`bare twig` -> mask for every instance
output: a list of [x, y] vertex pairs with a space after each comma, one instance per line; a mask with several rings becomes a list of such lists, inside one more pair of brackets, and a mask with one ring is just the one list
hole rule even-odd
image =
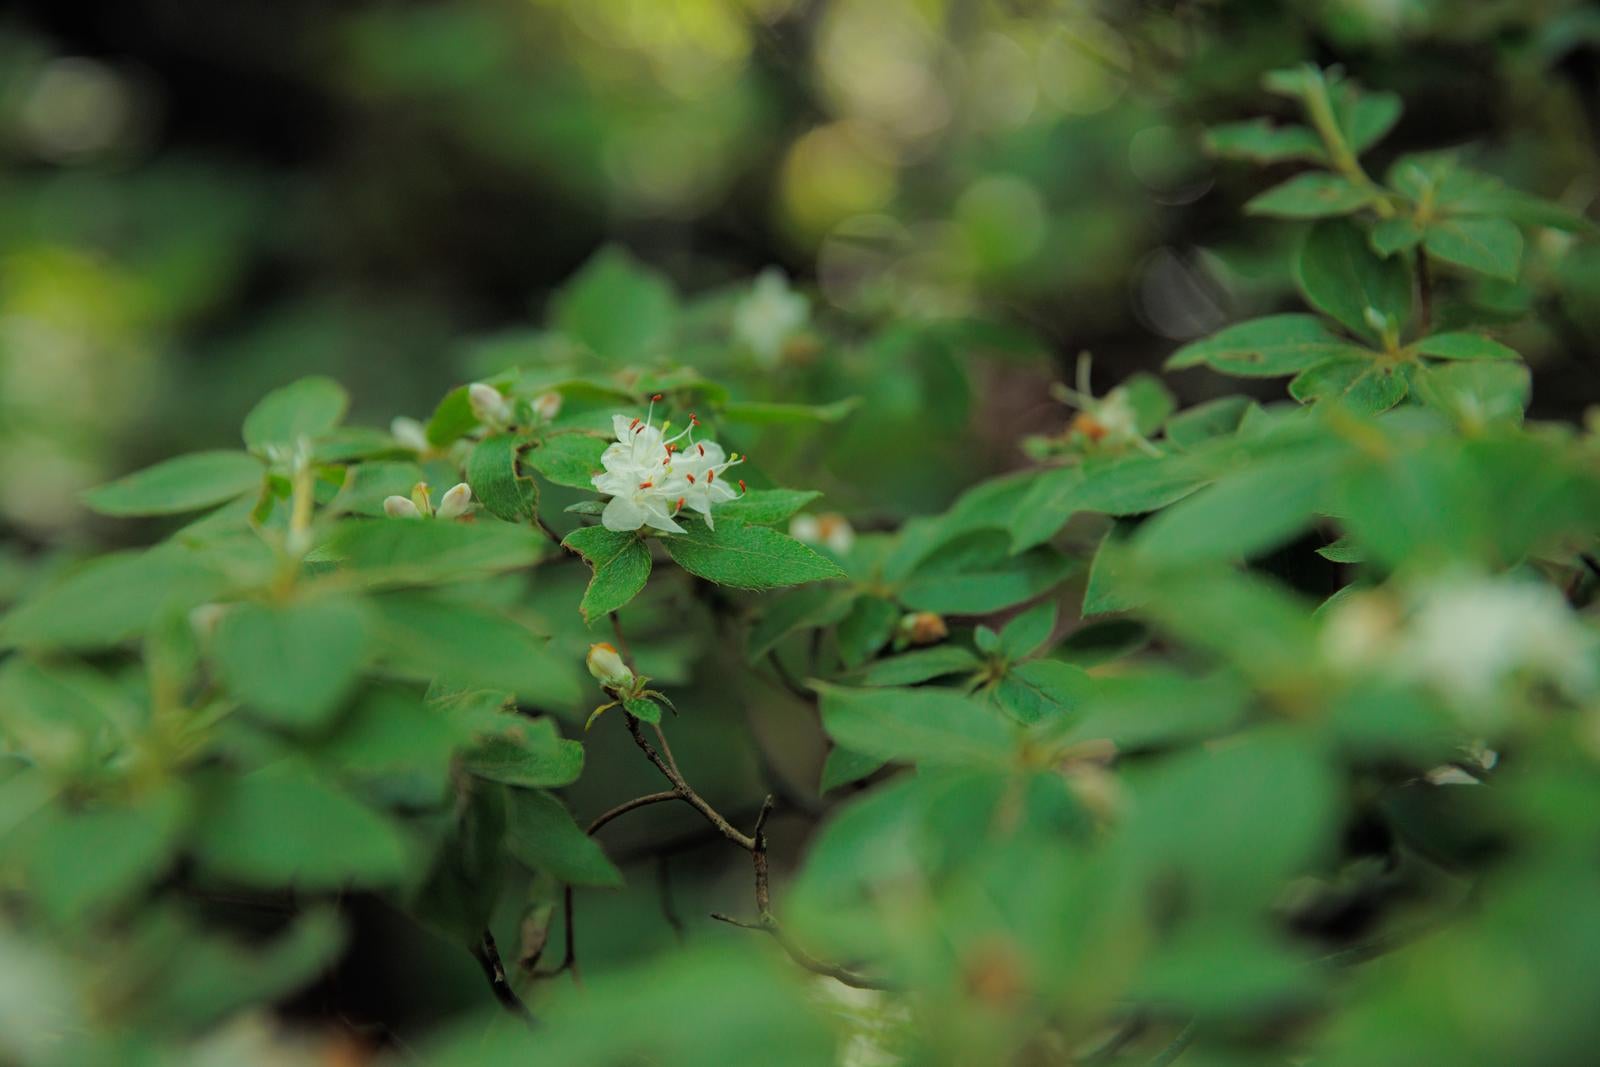
[[673, 800], [680, 799], [676, 790], [669, 790], [640, 796], [619, 804], [598, 816], [588, 826], [586, 833], [592, 836], [609, 822], [637, 808]]
[[[644, 735], [637, 719], [630, 715], [622, 717], [636, 745], [673, 787], [671, 793], [692, 806], [721, 836], [750, 853], [753, 867], [758, 921], [754, 924], [741, 922], [717, 913], [713, 918], [748, 928], [762, 930], [774, 938], [795, 963], [814, 973], [824, 975], [856, 988], [889, 989], [889, 984], [816, 959], [799, 948], [783, 931], [771, 909], [770, 880], [765, 827], [777, 801], [773, 795], [767, 795], [757, 815], [752, 834], [746, 834], [736, 828], [690, 785], [671, 756], [664, 733], [657, 723], [653, 729], [667, 755], [656, 749]], [[619, 651], [631, 668], [631, 655], [617, 614], [612, 612], [611, 617]], [[630, 802], [620, 807], [628, 811], [642, 803]], [[638, 798], [641, 802], [654, 803], [656, 799]], [[651, 794], [650, 798], [666, 799], [662, 794]], [[569, 924], [569, 954], [571, 944]]]
[[507, 1012], [516, 1016], [531, 1026], [535, 1021], [533, 1015], [509, 982], [492, 933], [486, 927], [477, 945], [472, 946], [472, 953], [479, 963], [496, 999]]

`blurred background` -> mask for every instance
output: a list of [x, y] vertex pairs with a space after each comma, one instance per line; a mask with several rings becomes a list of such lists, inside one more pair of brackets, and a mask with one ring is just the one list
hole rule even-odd
[[[876, 416], [838, 427], [828, 466], [848, 473], [852, 455], [911, 433], [953, 442], [951, 460], [930, 471], [925, 449], [866, 492], [892, 513], [939, 506], [976, 475], [1021, 463], [1020, 431], [1052, 428], [1065, 414], [1039, 388], [1092, 350], [1098, 388], [1157, 365], [1178, 343], [1243, 316], [1292, 306], [1282, 225], [1241, 221], [1240, 204], [1284, 174], [1204, 157], [1201, 128], [1275, 107], [1258, 89], [1263, 71], [1312, 58], [1405, 97], [1406, 117], [1374, 155], [1379, 166], [1404, 150], [1466, 144], [1484, 169], [1582, 210], [1595, 194], [1600, 108], [1600, 11], [1565, 0], [460, 0], [450, 3], [146, 0], [74, 4], [21, 0], [0, 25], [0, 523], [12, 542], [61, 545], [130, 535], [88, 520], [79, 490], [181, 450], [233, 444], [240, 417], [264, 390], [316, 370], [350, 385], [359, 422], [427, 414], [443, 390], [473, 375], [548, 357], [547, 311], [561, 283], [611, 245], [590, 274], [623, 271], [671, 321], [659, 347], [726, 378], [751, 399], [823, 400], [860, 394]], [[1600, 326], [1600, 258], [1554, 234], [1533, 249], [1524, 285], [1479, 287], [1478, 308], [1510, 320], [1537, 303], [1549, 314], [1516, 343], [1536, 363], [1536, 413], [1574, 415], [1596, 396], [1591, 355]], [[747, 319], [707, 344], [696, 315], [737, 298]], [[1173, 383], [1188, 401], [1216, 387], [1201, 371]]]
[[[862, 398], [848, 419], [769, 428], [739, 447], [861, 523], [939, 509], [981, 476], [1025, 464], [1023, 435], [1059, 431], [1069, 415], [1044, 389], [1093, 352], [1096, 393], [1161, 363], [1179, 344], [1242, 318], [1298, 307], [1287, 265], [1295, 227], [1241, 216], [1240, 205], [1290, 171], [1208, 159], [1200, 135], [1211, 124], [1291, 110], [1259, 87], [1264, 72], [1310, 59], [1405, 99], [1402, 123], [1370, 156], [1376, 172], [1404, 152], [1463, 145], [1479, 168], [1586, 213], [1600, 189], [1600, 11], [1576, 0], [462, 0], [436, 2], [13, 0], [0, 20], [0, 605], [32, 576], [22, 560], [149, 540], [150, 527], [89, 517], [79, 491], [178, 452], [237, 445], [239, 421], [266, 390], [314, 372], [339, 378], [354, 396], [353, 421], [386, 428], [395, 414], [424, 419], [449, 387], [512, 365], [605, 373], [666, 357], [695, 366], [743, 399], [816, 403]], [[1534, 365], [1534, 415], [1576, 418], [1600, 398], [1600, 250], [1548, 231], [1531, 243], [1519, 284], [1442, 277], [1474, 323], [1496, 325]], [[302, 1012], [409, 1020], [484, 1001], [479, 975], [454, 945], [420, 953], [415, 930], [367, 896], [348, 901], [361, 961], [305, 995]], [[623, 959], [682, 937], [661, 919], [669, 866], [580, 911], [586, 960]], [[681, 745], [734, 813], [770, 778], [719, 719], [684, 717]], [[636, 843], [682, 830], [679, 911], [702, 881], [745, 899], [748, 875], [701, 859], [705, 837], [654, 811], [612, 844], [619, 862], [646, 862]], [[654, 785], [623, 736], [598, 730], [575, 806], [589, 814]], [[820, 751], [814, 731], [768, 714], [759, 731], [813, 782]], [[571, 574], [547, 627], [579, 657], [589, 638], [572, 613], [584, 576]], [[1241, 386], [1192, 369], [1169, 379], [1183, 403]], [[689, 641], [648, 668], [670, 686], [691, 682]], [[780, 819], [773, 849], [793, 862], [804, 835]]]

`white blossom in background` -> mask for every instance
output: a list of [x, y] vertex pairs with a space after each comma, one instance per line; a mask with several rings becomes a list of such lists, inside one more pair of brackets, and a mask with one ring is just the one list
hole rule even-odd
[[472, 383], [468, 389], [468, 399], [470, 408], [477, 419], [482, 423], [492, 428], [504, 427], [513, 421], [513, 414], [510, 403], [498, 389], [484, 383]]
[[853, 546], [855, 538], [855, 531], [846, 518], [838, 513], [828, 512], [817, 514], [803, 513], [795, 516], [790, 523], [790, 535], [796, 539], [809, 544], [825, 546], [839, 556], [847, 555]]
[[1547, 683], [1575, 700], [1594, 695], [1599, 681], [1596, 637], [1569, 608], [1559, 591], [1545, 584], [1504, 576], [1475, 578], [1449, 574], [1415, 588], [1403, 602], [1383, 593], [1356, 594], [1343, 599], [1330, 612], [1322, 634], [1323, 654], [1332, 666], [1347, 671], [1376, 670], [1435, 689], [1469, 714], [1492, 707], [1512, 682], [1523, 679]]
[[563, 399], [561, 394], [553, 391], [547, 391], [536, 396], [531, 403], [535, 413], [541, 421], [549, 422], [556, 418], [562, 407]]
[[691, 414], [690, 425], [670, 439], [652, 423], [654, 401], [650, 413], [644, 420], [621, 415], [612, 417], [616, 439], [600, 457], [605, 471], [591, 479], [596, 491], [611, 497], [601, 515], [602, 526], [616, 532], [629, 532], [645, 526], [665, 532], [684, 533], [676, 518], [685, 508], [703, 515], [708, 527], [713, 527], [712, 506], [735, 498], [745, 488], [741, 480], [736, 491], [725, 476], [727, 470], [744, 461], [736, 454], [730, 456], [714, 441], [694, 441], [693, 431], [698, 422]]
[[390, 426], [390, 434], [403, 448], [420, 454], [431, 451], [424, 424], [418, 420], [400, 415], [392, 420]]
[[751, 289], [739, 302], [733, 311], [732, 330], [734, 339], [752, 352], [764, 366], [773, 366], [778, 362], [786, 341], [805, 326], [809, 315], [809, 302], [806, 296], [792, 289], [784, 272], [779, 267], [768, 267], [758, 276]]

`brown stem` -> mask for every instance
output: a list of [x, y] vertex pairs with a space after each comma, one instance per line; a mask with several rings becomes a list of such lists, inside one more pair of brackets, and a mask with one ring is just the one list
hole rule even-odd
[[630, 811], [646, 806], [673, 800], [680, 799], [676, 790], [669, 790], [640, 796], [620, 804], [597, 816], [590, 824], [586, 832], [591, 836], [611, 821]]
[[[623, 718], [635, 743], [672, 786], [672, 793], [691, 805], [725, 838], [750, 853], [754, 872], [756, 904], [759, 922], [755, 924], [744, 923], [720, 914], [713, 914], [713, 918], [748, 928], [763, 930], [775, 939], [795, 963], [814, 973], [827, 976], [853, 987], [868, 989], [894, 988], [884, 981], [863, 976], [817, 959], [806, 953], [786, 936], [771, 909], [770, 878], [765, 827], [775, 805], [775, 796], [767, 795], [759, 811], [751, 835], [743, 834], [694, 790], [681, 773], [675, 760], [664, 756], [647, 740], [634, 716], [626, 714]], [[618, 615], [612, 612], [611, 617], [619, 651], [632, 668], [631, 657]], [[655, 732], [666, 749], [665, 735], [657, 723]], [[626, 811], [639, 804], [622, 805]]]
[[486, 928], [482, 933], [479, 943], [472, 948], [472, 953], [479, 963], [496, 999], [507, 1012], [518, 1017], [530, 1026], [536, 1023], [533, 1015], [510, 984], [492, 933]]

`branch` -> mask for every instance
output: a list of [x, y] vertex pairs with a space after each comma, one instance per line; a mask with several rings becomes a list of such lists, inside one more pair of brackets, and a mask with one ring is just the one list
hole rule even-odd
[[482, 969], [496, 999], [507, 1012], [518, 1017], [530, 1026], [535, 1024], [534, 1016], [510, 984], [492, 934], [486, 927], [478, 944], [472, 947], [472, 953]]
[[[720, 835], [750, 853], [754, 872], [758, 924], [747, 924], [716, 913], [712, 918], [765, 932], [776, 940], [794, 962], [811, 972], [829, 977], [855, 988], [890, 989], [891, 985], [818, 960], [806, 953], [790, 940], [783, 931], [771, 909], [769, 869], [765, 828], [775, 804], [774, 795], [767, 795], [758, 813], [752, 833], [747, 835], [737, 829], [686, 781], [667, 747], [664, 733], [657, 724], [655, 731], [668, 755], [664, 757], [647, 739], [634, 716], [624, 715], [623, 719], [636, 745], [673, 787], [671, 793], [693, 806]], [[619, 651], [632, 668], [631, 655], [617, 614], [612, 612], [611, 617]], [[630, 802], [621, 808], [629, 811], [640, 803]], [[666, 799], [661, 793], [649, 797]], [[646, 798], [638, 798], [644, 802], [657, 802]]]

